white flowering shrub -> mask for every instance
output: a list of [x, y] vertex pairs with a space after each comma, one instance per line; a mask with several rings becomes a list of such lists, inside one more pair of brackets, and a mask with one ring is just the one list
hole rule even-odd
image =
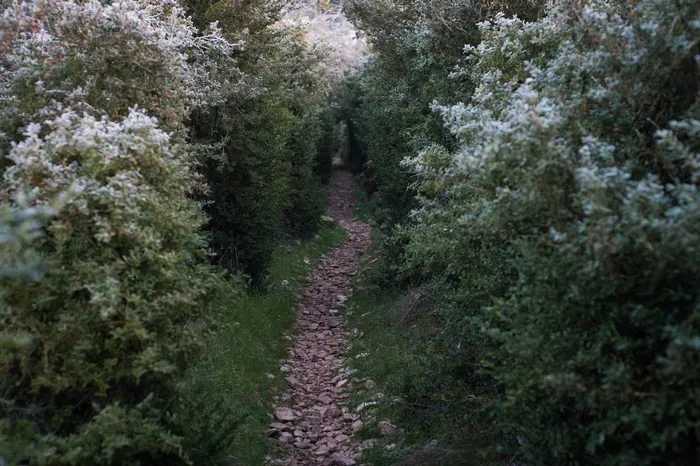
[[131, 107], [138, 106], [159, 119], [162, 126], [170, 130], [177, 129], [192, 106], [216, 100], [227, 83], [216, 79], [218, 59], [229, 55], [238, 48], [223, 39], [214, 25], [202, 34], [192, 24], [176, 1], [125, 0], [120, 2], [57, 0], [15, 0], [7, 3], [0, 20], [0, 47], [4, 52], [0, 61], [3, 76], [0, 91], [0, 104], [3, 114], [2, 129], [11, 140], [18, 140], [18, 130], [36, 118], [45, 118], [48, 113], [60, 114], [64, 109], [73, 106], [114, 117], [127, 115]]
[[4, 2], [0, 27], [1, 67], [0, 94], [3, 167], [0, 199], [9, 209], [24, 192], [33, 200], [30, 209], [53, 209], [43, 235], [32, 243], [44, 271], [40, 281], [24, 276], [8, 276], [6, 264], [19, 254], [16, 242], [3, 246], [0, 322], [3, 341], [23, 343], [0, 345], [0, 463], [120, 465], [125, 464], [189, 464], [195, 454], [221, 454], [205, 450], [208, 439], [182, 438], [205, 417], [186, 411], [199, 406], [180, 387], [181, 379], [198, 359], [204, 331], [189, 324], [195, 320], [211, 324], [211, 309], [228, 286], [208, 263], [207, 241], [201, 230], [206, 221], [198, 203], [189, 198], [198, 181], [185, 141], [185, 119], [192, 107], [215, 103], [236, 83], [221, 76], [223, 66], [230, 66], [228, 77], [240, 77], [230, 56], [240, 49], [221, 37], [216, 26], [198, 31], [175, 1], [91, 1], [44, 0]]
[[535, 0], [476, 2], [469, 0], [447, 0], [425, 1], [401, 0], [344, 0], [343, 5], [351, 21], [366, 34], [372, 54], [358, 77], [352, 79], [346, 103], [346, 119], [353, 147], [349, 161], [357, 171], [365, 168], [367, 187], [381, 202], [385, 214], [382, 222], [388, 231], [415, 206], [415, 191], [411, 188], [412, 170], [401, 164], [402, 160], [433, 144], [450, 146], [454, 141], [443, 125], [439, 114], [430, 111], [430, 104], [434, 99], [446, 104], [464, 101], [471, 95], [474, 85], [466, 74], [455, 74], [451, 80], [447, 77], [461, 61], [464, 44], [476, 45], [480, 39], [476, 23], [501, 9], [517, 12], [522, 17], [536, 17], [542, 2]]
[[286, 9], [286, 16], [294, 20], [301, 21], [304, 26], [308, 41], [315, 47], [324, 49], [323, 64], [326, 72], [337, 78], [359, 66], [365, 59], [368, 53], [366, 41], [349, 20], [345, 17], [339, 4], [334, 4], [328, 0], [319, 1], [298, 0], [289, 3]]
[[[147, 453], [167, 458], [173, 462], [185, 460], [179, 441], [165, 424], [164, 408], [174, 394], [175, 384], [196, 355], [201, 343], [196, 332], [186, 325], [195, 318], [201, 319], [213, 286], [222, 286], [206, 266], [200, 265], [204, 240], [196, 231], [204, 219], [196, 205], [187, 199], [186, 163], [153, 118], [133, 109], [120, 123], [67, 112], [57, 119], [27, 127], [23, 141], [15, 145], [9, 155], [14, 164], [5, 171], [3, 192], [6, 200], [15, 192], [30, 192], [38, 206], [68, 190], [70, 194], [47, 226], [47, 235], [36, 243], [44, 255], [46, 273], [42, 281], [27, 288], [14, 282], [4, 283], [5, 305], [1, 317], [4, 332], [31, 335], [31, 346], [3, 354], [6, 370], [2, 380], [4, 396], [17, 412], [33, 411], [33, 416], [12, 421], [26, 424], [27, 455], [42, 463], [119, 464]], [[123, 440], [113, 446], [115, 433], [106, 425], [117, 425]]]
[[698, 286], [700, 231], [698, 168], [699, 131], [698, 76], [700, 9], [695, 1], [554, 1], [540, 21], [526, 21], [501, 15], [479, 24], [481, 43], [466, 48], [467, 59], [454, 75], [467, 77], [478, 86], [467, 103], [439, 108], [459, 147], [451, 151], [435, 145], [404, 161], [420, 176], [415, 186], [421, 200], [408, 234], [405, 268], [427, 274], [460, 311], [446, 311], [445, 336], [458, 348], [469, 342], [475, 350], [452, 354], [464, 366], [485, 369], [503, 395], [482, 392], [501, 399], [496, 410], [505, 439], [504, 451], [519, 451], [523, 459], [546, 464], [684, 464], [695, 459], [700, 406], [694, 393], [700, 379]]
[[409, 284], [428, 290], [442, 316], [442, 330], [435, 338], [414, 347], [409, 359], [413, 372], [400, 388], [403, 401], [446, 406], [445, 415], [406, 409], [405, 417], [454, 441], [449, 447], [468, 449], [463, 456], [484, 455], [481, 462], [502, 461], [502, 455], [535, 464], [683, 464], [695, 461], [699, 417], [694, 388], [700, 376], [697, 348], [698, 202], [698, 85], [700, 9], [695, 1], [624, 0], [508, 1], [481, 2], [457, 1], [348, 0], [344, 3], [351, 19], [366, 34], [374, 55], [358, 75], [348, 80], [343, 104], [355, 163], [364, 167], [369, 188], [384, 205], [377, 215], [383, 227], [384, 285]]

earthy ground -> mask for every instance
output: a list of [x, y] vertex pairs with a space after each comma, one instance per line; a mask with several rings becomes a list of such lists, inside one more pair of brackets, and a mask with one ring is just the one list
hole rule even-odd
[[345, 304], [352, 291], [351, 278], [357, 273], [358, 259], [371, 243], [371, 232], [369, 226], [357, 220], [353, 214], [353, 182], [350, 174], [344, 171], [337, 171], [329, 190], [329, 214], [348, 232], [349, 240], [335, 250], [315, 269], [299, 303], [297, 335], [289, 359], [281, 368], [286, 374], [288, 388], [274, 412], [275, 419], [267, 434], [277, 437], [283, 446], [276, 463], [290, 466], [299, 465], [355, 465], [359, 458], [359, 447], [353, 442], [352, 434], [363, 425], [358, 415], [350, 412], [343, 402], [349, 395], [344, 392], [350, 383], [350, 372], [344, 365], [344, 355], [347, 342], [342, 316]]

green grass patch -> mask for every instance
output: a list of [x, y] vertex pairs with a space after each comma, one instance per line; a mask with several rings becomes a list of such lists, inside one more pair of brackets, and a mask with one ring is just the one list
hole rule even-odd
[[206, 365], [195, 374], [196, 384], [202, 392], [201, 398], [213, 400], [222, 400], [221, 405], [216, 408], [218, 412], [227, 412], [227, 423], [243, 417], [241, 424], [236, 426], [233, 442], [220, 456], [229, 456], [231, 465], [262, 465], [271, 441], [264, 437], [264, 432], [270, 421], [268, 414], [271, 410], [272, 397], [284, 389], [284, 378], [279, 370], [280, 360], [286, 358], [286, 349], [290, 342], [283, 337], [291, 333], [296, 317], [296, 303], [303, 285], [320, 257], [342, 242], [347, 237], [343, 229], [335, 227], [322, 229], [316, 238], [300, 244], [290, 250], [289, 246], [279, 248], [275, 254], [267, 293], [243, 295], [232, 300], [221, 320], [225, 324], [209, 345], [209, 357]]
[[[469, 394], [472, 390], [464, 378], [455, 376], [456, 371], [450, 358], [444, 357], [438, 332], [441, 324], [436, 305], [418, 290], [377, 290], [370, 286], [363, 288], [361, 284], [358, 291], [349, 302], [349, 325], [355, 335], [350, 353], [349, 365], [357, 370], [350, 406], [354, 409], [366, 402], [379, 401], [379, 405], [362, 410], [365, 427], [355, 435], [358, 440], [377, 439], [378, 445], [365, 453], [365, 460], [375, 466], [408, 465], [480, 465], [497, 464], [497, 460], [485, 452], [480, 426], [470, 418], [478, 405], [471, 406]], [[391, 437], [381, 437], [376, 425], [385, 418], [398, 426], [398, 435]]]
[[[444, 323], [441, 317], [442, 306], [449, 304], [439, 302], [427, 290], [415, 288], [385, 288], [386, 281], [381, 276], [385, 269], [379, 244], [368, 253], [355, 281], [356, 289], [348, 304], [347, 324], [353, 335], [348, 364], [357, 371], [349, 406], [355, 409], [363, 403], [380, 402], [362, 411], [365, 427], [354, 436], [359, 441], [375, 439], [378, 445], [366, 451], [363, 459], [374, 466], [409, 465], [481, 466], [503, 463], [484, 447], [491, 442], [489, 426], [483, 415], [483, 407], [492, 400], [471, 394], [480, 392], [472, 385], [473, 378], [468, 372], [472, 369], [461, 367], [454, 357], [454, 348], [440, 337]], [[366, 220], [374, 217], [378, 208], [375, 200], [358, 190], [355, 194], [357, 202], [356, 215]], [[381, 437], [376, 425], [386, 418], [398, 427], [397, 436]]]
[[[366, 423], [364, 428], [355, 435], [358, 440], [381, 439], [378, 447], [367, 452], [366, 459], [376, 466], [391, 465], [407, 454], [406, 446], [430, 440], [430, 429], [424, 430], [425, 415], [423, 406], [407, 405], [401, 398], [408, 386], [416, 383], [420, 373], [413, 367], [416, 363], [415, 342], [430, 331], [430, 315], [417, 315], [415, 308], [411, 309], [410, 295], [403, 292], [381, 292], [361, 288], [351, 299], [349, 322], [357, 330], [352, 346], [350, 364], [357, 372], [359, 382], [354, 385], [351, 401], [353, 409], [364, 403], [377, 401], [381, 404], [363, 410]], [[402, 434], [397, 447], [385, 447], [397, 443], [397, 439], [382, 439], [377, 429], [377, 423], [385, 418], [400, 427]]]
[[363, 189], [358, 188], [353, 191], [353, 196], [356, 202], [355, 213], [356, 217], [364, 222], [371, 223], [373, 218], [377, 216], [380, 209], [380, 204], [377, 198], [369, 196]]

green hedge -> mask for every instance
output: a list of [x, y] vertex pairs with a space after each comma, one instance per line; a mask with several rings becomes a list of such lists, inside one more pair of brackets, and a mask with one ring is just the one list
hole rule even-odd
[[[700, 414], [697, 398], [699, 317], [697, 281], [700, 237], [697, 154], [700, 147], [697, 44], [700, 9], [695, 1], [571, 1], [552, 3], [540, 14], [509, 15], [529, 5], [524, 1], [478, 25], [480, 38], [465, 49], [465, 57], [451, 75], [476, 87], [461, 105], [437, 95], [443, 106], [433, 105], [456, 140], [447, 144], [434, 140], [409, 154], [402, 148], [403, 165], [413, 173], [417, 207], [395, 236], [403, 249], [388, 256], [409, 281], [431, 289], [443, 303], [439, 357], [455, 361], [445, 378], [459, 374], [475, 383], [464, 395], [465, 406], [484, 412], [482, 427], [499, 435], [498, 452], [539, 464], [690, 464], [696, 461]], [[373, 67], [366, 70], [368, 91], [389, 96], [387, 78], [377, 83]], [[394, 135], [415, 134], [413, 121], [396, 118]], [[427, 28], [420, 28], [410, 40], [442, 41]], [[408, 98], [421, 92], [408, 86], [401, 93], [407, 105], [430, 104], [430, 98], [414, 103]], [[379, 62], [389, 54], [380, 50]]]
[[[279, 2], [264, 2], [253, 10], [223, 2], [183, 2], [188, 8], [212, 15], [189, 18], [177, 2], [47, 0], [42, 2], [4, 2], [0, 19], [0, 146], [3, 180], [0, 189], [4, 220], [0, 242], [0, 463], [49, 465], [200, 464], [216, 460], [240, 421], [213, 399], [202, 401], [186, 380], [200, 361], [206, 337], [217, 330], [217, 319], [230, 305], [240, 282], [224, 279], [225, 271], [211, 265], [211, 248], [220, 254], [212, 259], [225, 265], [226, 251], [235, 250], [241, 267], [262, 282], [294, 194], [299, 205], [313, 195], [314, 207], [294, 221], [296, 230], [313, 230], [320, 211], [313, 166], [325, 85], [315, 78], [320, 57], [310, 50], [300, 28], [274, 24], [281, 14]], [[22, 218], [50, 210], [42, 236], [36, 235], [36, 221], [24, 228]], [[313, 131], [314, 138], [298, 148], [293, 146], [295, 131]], [[221, 30], [207, 24], [221, 19]], [[20, 202], [27, 192], [32, 202]], [[300, 60], [310, 65], [299, 71]]]
[[195, 115], [190, 122], [192, 143], [211, 147], [204, 151], [201, 171], [212, 191], [205, 199], [214, 200], [206, 208], [212, 220], [208, 226], [212, 236], [211, 246], [216, 254], [215, 262], [233, 272], [241, 271], [250, 276], [256, 285], [263, 284], [269, 271], [273, 250], [284, 235], [307, 236], [316, 232], [324, 207], [321, 183], [326, 174], [314, 170], [328, 155], [320, 155], [325, 149], [322, 114], [327, 106], [327, 93], [324, 89], [320, 54], [310, 49], [300, 28], [292, 25], [279, 27], [276, 22], [281, 16], [281, 5], [277, 1], [258, 0], [244, 4], [192, 0], [187, 2], [196, 24], [217, 20], [224, 34], [231, 42], [244, 41], [246, 53], [237, 60], [237, 65], [225, 79], [237, 80], [242, 72], [244, 85], [229, 89], [222, 101]]

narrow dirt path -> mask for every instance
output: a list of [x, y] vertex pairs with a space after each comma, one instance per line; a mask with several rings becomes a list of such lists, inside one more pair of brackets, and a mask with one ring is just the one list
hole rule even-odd
[[316, 465], [355, 465], [360, 453], [350, 437], [361, 425], [358, 415], [351, 413], [343, 402], [349, 395], [343, 392], [349, 385], [350, 371], [345, 367], [344, 360], [347, 337], [343, 327], [342, 315], [346, 301], [352, 292], [351, 277], [357, 273], [358, 259], [371, 243], [371, 231], [369, 226], [355, 219], [353, 213], [353, 181], [350, 174], [344, 171], [336, 171], [329, 192], [329, 214], [348, 232], [349, 240], [335, 250], [315, 269], [299, 303], [297, 336], [288, 361], [281, 367], [287, 376], [288, 388], [274, 412], [275, 420], [270, 426], [269, 435], [276, 435], [281, 443], [287, 445], [275, 462], [289, 466]]

